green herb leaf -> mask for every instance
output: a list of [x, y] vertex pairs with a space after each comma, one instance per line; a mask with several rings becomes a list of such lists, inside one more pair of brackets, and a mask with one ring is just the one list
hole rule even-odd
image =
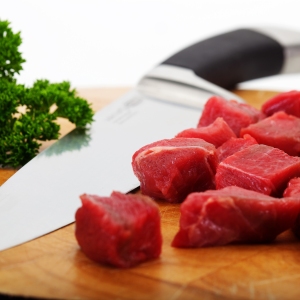
[[9, 21], [0, 21], [0, 165], [5, 166], [19, 167], [25, 164], [37, 154], [41, 145], [39, 141], [58, 139], [59, 135], [60, 126], [55, 122], [58, 117], [66, 118], [73, 123], [79, 128], [84, 128], [93, 121], [93, 112], [90, 105], [85, 99], [78, 97], [75, 89], [71, 89], [70, 83], [66, 81], [59, 83], [51, 83], [47, 80], [39, 80], [35, 81], [32, 87], [26, 87], [17, 83], [14, 75], [22, 69], [22, 63], [25, 62], [18, 48], [22, 41], [19, 33], [14, 34], [9, 26]]

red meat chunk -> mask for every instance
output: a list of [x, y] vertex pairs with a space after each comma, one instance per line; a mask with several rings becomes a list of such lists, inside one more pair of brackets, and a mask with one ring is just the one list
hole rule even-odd
[[[292, 197], [297, 199], [300, 200], [300, 178], [298, 177], [296, 178], [294, 178], [289, 181], [288, 186], [284, 192], [284, 197]], [[299, 214], [292, 229], [295, 235], [300, 239], [300, 212]]]
[[157, 199], [161, 199], [173, 203], [182, 202], [187, 195], [192, 192], [215, 188], [215, 184], [214, 177], [218, 161], [215, 146], [201, 139], [193, 138], [174, 138], [159, 141], [145, 146], [140, 149], [133, 155], [132, 162], [132, 166], [135, 174], [139, 180], [142, 193]]
[[248, 134], [254, 137], [257, 141], [259, 143], [275, 147], [280, 149], [284, 151], [290, 155], [299, 156], [300, 154], [300, 118], [287, 114], [283, 112], [279, 112], [255, 124], [252, 124], [246, 128], [241, 129], [241, 135]]
[[268, 116], [270, 116], [275, 113], [281, 111], [283, 111], [288, 114], [293, 115], [300, 118], [300, 91], [297, 91], [293, 90], [293, 91], [282, 93], [279, 94], [265, 102], [262, 106], [262, 112], [266, 114]]
[[247, 127], [249, 125], [257, 122], [266, 116], [259, 110], [247, 104], [234, 101], [235, 100], [228, 101], [220, 97], [213, 96], [209, 99], [206, 104], [203, 111], [198, 124], [198, 127], [203, 126], [207, 126], [214, 122], [217, 117], [222, 117], [227, 123], [235, 133], [239, 137], [241, 128]]
[[247, 134], [245, 134], [243, 138], [232, 138], [225, 142], [224, 144], [217, 148], [217, 153], [219, 162], [223, 161], [226, 158], [234, 153], [239, 151], [252, 145], [257, 144], [257, 142], [254, 138]]
[[300, 210], [300, 201], [292, 198], [286, 198], [278, 199], [253, 191], [246, 190], [242, 188], [232, 186], [220, 190], [201, 192], [203, 193], [191, 193], [181, 205], [180, 228], [173, 241], [171, 246], [178, 247], [201, 247], [223, 245], [231, 243], [254, 243], [271, 242], [277, 237], [275, 236], [292, 227]]
[[224, 120], [223, 118], [219, 117], [211, 124], [207, 126], [200, 127], [187, 129], [183, 131], [176, 135], [176, 137], [195, 138], [200, 138], [212, 144], [216, 147], [220, 146], [229, 139], [236, 136], [235, 134], [229, 126]]
[[130, 194], [123, 194], [119, 192], [113, 192], [110, 197], [103, 197], [85, 194], [81, 196], [82, 206], [76, 211], [76, 228], [75, 232], [76, 238], [83, 252], [91, 259], [97, 262], [123, 268], [131, 267], [145, 261], [159, 257], [162, 246], [162, 239], [160, 227], [160, 215], [158, 207], [155, 202], [146, 196]]
[[217, 170], [215, 179], [217, 190], [229, 186], [238, 186], [246, 189], [253, 190], [268, 195], [277, 196], [281, 196], [289, 180], [293, 177], [300, 176], [300, 158], [291, 156], [279, 149], [265, 145], [257, 144], [248, 147], [228, 157], [219, 164]]

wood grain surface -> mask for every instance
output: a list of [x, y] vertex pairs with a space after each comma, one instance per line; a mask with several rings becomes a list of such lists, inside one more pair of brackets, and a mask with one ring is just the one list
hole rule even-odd
[[[39, 238], [19, 246], [0, 252], [0, 294], [53, 299], [198, 299], [300, 299], [300, 243], [290, 231], [284, 232], [272, 244], [250, 245], [233, 245], [196, 249], [180, 249], [172, 248], [170, 244], [178, 228], [179, 212], [179, 205], [158, 202], [160, 208], [162, 221], [163, 247], [161, 257], [130, 269], [122, 270], [97, 264], [88, 259], [81, 251], [74, 237], [74, 224], [65, 227]], [[127, 87], [116, 89], [96, 89], [80, 90], [81, 95], [87, 98], [97, 110], [127, 91]], [[254, 106], [259, 107], [263, 101], [276, 94], [276, 92], [234, 91]], [[1, 169], [0, 174], [1, 184], [11, 176], [17, 170]], [[68, 122], [62, 122], [62, 134], [65, 134], [73, 128]], [[51, 143], [44, 143], [43, 149], [47, 147]]]

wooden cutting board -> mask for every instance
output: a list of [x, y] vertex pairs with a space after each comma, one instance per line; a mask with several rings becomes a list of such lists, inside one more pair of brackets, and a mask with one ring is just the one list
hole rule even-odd
[[[172, 239], [178, 228], [179, 212], [179, 205], [173, 205], [159, 202], [162, 220], [163, 245], [162, 256], [158, 259], [144, 263], [132, 269], [123, 270], [102, 266], [91, 261], [80, 251], [74, 236], [74, 223], [37, 239], [16, 247], [0, 252], [0, 294], [55, 299], [171, 299], [277, 299], [300, 299], [300, 243], [289, 231], [282, 233], [273, 244], [251, 245], [232, 245], [199, 249], [177, 249], [170, 246]], [[114, 99], [126, 92], [128, 88], [100, 89], [81, 90], [80, 94], [92, 103], [96, 111]], [[275, 92], [235, 91], [258, 109], [263, 101], [276, 94]], [[16, 170], [0, 170], [1, 184], [11, 176]], [[73, 127], [67, 122], [62, 122], [62, 134], [66, 134]], [[47, 147], [51, 143], [44, 143], [43, 148]]]

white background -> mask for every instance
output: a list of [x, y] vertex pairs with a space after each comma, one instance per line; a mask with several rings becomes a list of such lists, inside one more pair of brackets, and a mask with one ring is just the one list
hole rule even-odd
[[[37, 79], [46, 78], [53, 82], [68, 80], [76, 87], [132, 86], [151, 68], [178, 50], [188, 45], [215, 34], [242, 27], [265, 26], [281, 27], [300, 31], [300, 0], [294, 0], [183, 0], [80, 0], [0, 0], [0, 19], [10, 21], [14, 31], [21, 31], [23, 42], [21, 50], [26, 61], [24, 68], [19, 77], [19, 82], [30, 85]], [[247, 88], [285, 90], [300, 89], [300, 74], [285, 76], [277, 76], [262, 80], [257, 80], [241, 85]]]

